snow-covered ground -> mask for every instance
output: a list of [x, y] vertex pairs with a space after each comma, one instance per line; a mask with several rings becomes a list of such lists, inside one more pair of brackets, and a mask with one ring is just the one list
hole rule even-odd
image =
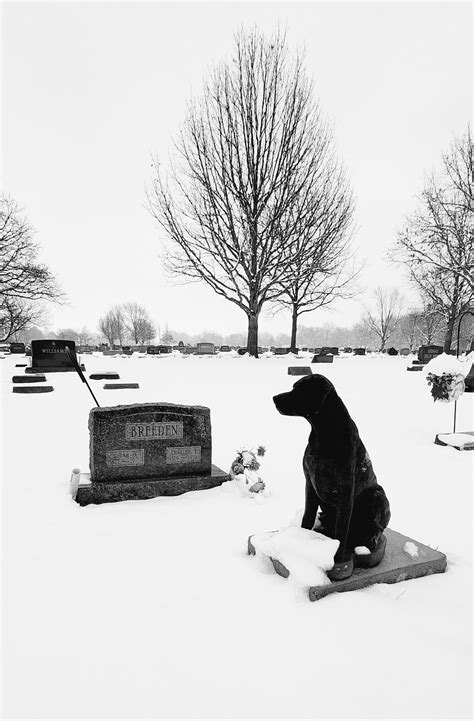
[[[296, 379], [287, 375], [288, 365], [308, 365], [308, 358], [157, 357], [104, 357], [83, 355], [88, 372], [117, 369], [123, 381], [139, 381], [140, 390], [104, 391], [102, 381], [90, 381], [101, 405], [161, 401], [210, 406], [213, 435], [213, 462], [227, 471], [239, 447], [267, 447], [261, 470], [270, 495], [245, 498], [229, 483], [212, 490], [150, 500], [78, 507], [68, 493], [72, 467], [88, 471], [88, 413], [93, 400], [74, 372], [47, 376], [56, 392], [42, 395], [13, 395], [11, 379], [21, 355], [2, 359], [3, 514], [4, 718], [318, 718], [468, 718], [471, 713], [472, 592], [471, 587], [472, 476], [474, 453], [433, 445], [435, 434], [452, 431], [453, 404], [433, 403], [424, 373], [406, 373], [409, 358], [379, 356], [336, 358], [333, 364], [312, 367], [332, 380], [358, 426], [392, 507], [391, 528], [447, 554], [447, 573], [390, 585], [378, 585], [356, 592], [331, 595], [312, 604], [297, 583], [281, 578], [258, 559], [247, 555], [247, 536], [287, 525], [303, 505], [304, 487], [301, 460], [310, 426], [302, 419], [278, 415], [271, 396], [290, 388]], [[464, 394], [458, 402], [457, 431], [473, 430], [473, 394]]]

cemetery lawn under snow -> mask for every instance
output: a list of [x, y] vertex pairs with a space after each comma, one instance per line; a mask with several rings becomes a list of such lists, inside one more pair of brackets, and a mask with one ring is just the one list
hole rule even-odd
[[[13, 355], [0, 361], [2, 376], [3, 504], [4, 718], [65, 718], [468, 718], [471, 713], [472, 594], [471, 589], [472, 469], [474, 453], [433, 444], [436, 433], [452, 432], [453, 404], [433, 403], [424, 373], [407, 373], [408, 358], [380, 356], [334, 358], [334, 364], [311, 367], [330, 378], [354, 419], [392, 506], [391, 528], [448, 555], [447, 573], [389, 585], [376, 585], [357, 592], [334, 594], [312, 604], [294, 580], [281, 578], [258, 559], [247, 555], [247, 536], [287, 525], [305, 502], [302, 457], [310, 427], [304, 419], [279, 416], [271, 397], [291, 387], [296, 378], [287, 375], [288, 365], [308, 365], [310, 358], [156, 357], [106, 357], [82, 355], [87, 371], [118, 370], [122, 381], [139, 381], [139, 390], [103, 390], [104, 381], [90, 381], [101, 406], [152, 401], [210, 406], [214, 463], [227, 471], [239, 447], [267, 447], [261, 470], [270, 495], [246, 499], [232, 484], [175, 497], [79, 507], [68, 493], [72, 467], [88, 471], [88, 415], [93, 399], [74, 372], [46, 375], [55, 392], [42, 395], [13, 395], [11, 378], [23, 356]], [[473, 394], [463, 394], [458, 402], [458, 432], [473, 430]]]

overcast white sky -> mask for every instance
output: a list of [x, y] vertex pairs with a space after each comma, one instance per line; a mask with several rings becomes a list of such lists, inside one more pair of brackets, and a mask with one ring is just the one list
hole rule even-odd
[[[244, 313], [203, 286], [174, 286], [162, 276], [159, 258], [161, 232], [144, 208], [144, 191], [151, 178], [150, 152], [167, 156], [191, 95], [198, 96], [211, 66], [232, 51], [235, 30], [255, 25], [269, 33], [286, 26], [289, 49], [305, 48], [307, 73], [313, 77], [324, 113], [333, 121], [338, 152], [347, 168], [357, 199], [357, 248], [367, 264], [362, 283], [367, 301], [375, 285], [406, 287], [401, 271], [384, 261], [384, 255], [421, 187], [424, 172], [435, 166], [455, 134], [463, 134], [471, 117], [472, 99], [472, 11], [470, 3], [246, 2], [239, 3], [83, 2], [33, 3], [7, 2], [2, 5], [2, 189], [21, 203], [37, 232], [43, 259], [53, 269], [70, 299], [70, 305], [52, 310], [50, 327], [97, 327], [98, 317], [113, 303], [130, 300], [143, 303], [160, 325], [193, 333], [205, 329], [229, 332], [247, 328]], [[360, 300], [341, 303], [336, 312], [317, 311], [302, 318], [306, 326], [330, 321], [349, 326], [360, 317]], [[290, 332], [288, 316], [281, 314], [272, 319], [262, 317], [261, 330]]]

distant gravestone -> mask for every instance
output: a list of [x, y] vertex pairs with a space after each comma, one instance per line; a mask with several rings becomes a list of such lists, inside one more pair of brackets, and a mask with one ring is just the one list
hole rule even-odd
[[320, 354], [324, 355], [328, 355], [330, 354], [334, 356], [339, 354], [339, 350], [338, 347], [322, 347], [320, 353]]
[[433, 358], [443, 353], [443, 347], [436, 345], [421, 345], [418, 351], [418, 360], [422, 363], [427, 363]]
[[401, 348], [399, 352], [401, 356], [406, 356], [410, 354], [410, 349], [408, 348]]
[[0, 353], [10, 353], [10, 344], [8, 343], [6, 344], [0, 344]]
[[353, 351], [354, 350], [350, 347], [345, 347], [344, 349], [344, 353], [352, 353]]
[[311, 375], [312, 371], [310, 367], [298, 366], [291, 366], [293, 367], [288, 367], [288, 373], [289, 375], [298, 376]]
[[207, 342], [198, 342], [197, 345], [196, 354], [201, 355], [211, 355], [215, 353], [215, 347], [213, 343]]
[[387, 349], [387, 354], [390, 356], [394, 356], [398, 355], [398, 350], [393, 347], [389, 347], [391, 348]]
[[366, 349], [364, 348], [355, 348], [353, 352], [355, 356], [365, 356], [366, 354]]
[[238, 348], [237, 352], [239, 356], [242, 356], [248, 353], [248, 352], [247, 348]]
[[133, 355], [133, 350], [131, 346], [123, 346], [122, 349], [123, 354], [126, 355]]
[[161, 354], [167, 354], [171, 353], [173, 349], [172, 346], [163, 344], [162, 344], [158, 346], [159, 352]]
[[289, 353], [290, 352], [290, 348], [282, 347], [276, 347], [274, 350], [275, 355], [285, 355]]
[[417, 365], [407, 366], [407, 371], [423, 371], [424, 367], [424, 365], [421, 364]]
[[79, 484], [76, 501], [82, 505], [140, 498], [149, 498], [161, 495], [177, 495], [188, 491], [214, 487], [229, 479], [229, 475], [212, 465], [212, 452], [210, 411], [207, 407], [178, 405], [167, 403], [158, 404], [147, 403], [104, 408], [92, 408], [89, 417], [90, 447], [90, 478]]
[[11, 354], [24, 354], [25, 352], [25, 344], [22, 342], [13, 342], [9, 344]]
[[160, 353], [159, 346], [153, 345], [151, 345], [147, 347], [147, 354], [152, 355], [159, 355]]
[[231, 350], [230, 346], [226, 345], [222, 345], [220, 348], [220, 352], [230, 352]]
[[[25, 369], [25, 373], [48, 372], [58, 372], [75, 371], [75, 367], [70, 357], [67, 349], [69, 349], [77, 360], [74, 341], [62, 340], [55, 339], [51, 340], [43, 339], [45, 340], [34, 340], [31, 342], [32, 358], [31, 366]], [[82, 364], [80, 369], [85, 370]]]

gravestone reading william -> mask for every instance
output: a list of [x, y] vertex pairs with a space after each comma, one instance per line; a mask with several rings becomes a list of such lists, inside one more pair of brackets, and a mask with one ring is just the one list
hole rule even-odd
[[230, 479], [228, 475], [212, 464], [212, 451], [210, 409], [202, 406], [146, 403], [91, 409], [89, 417], [90, 447], [90, 478], [82, 474], [75, 500], [82, 505], [134, 499], [150, 498], [163, 495], [178, 495], [184, 492], [212, 488]]
[[[52, 340], [43, 339], [45, 340], [32, 340], [31, 345], [32, 359], [31, 366], [25, 369], [25, 373], [50, 372], [58, 372], [75, 371], [75, 367], [70, 357], [67, 348], [71, 351], [77, 362], [77, 359], [74, 341], [56, 339]], [[85, 371], [84, 367], [81, 363], [80, 368]]]

